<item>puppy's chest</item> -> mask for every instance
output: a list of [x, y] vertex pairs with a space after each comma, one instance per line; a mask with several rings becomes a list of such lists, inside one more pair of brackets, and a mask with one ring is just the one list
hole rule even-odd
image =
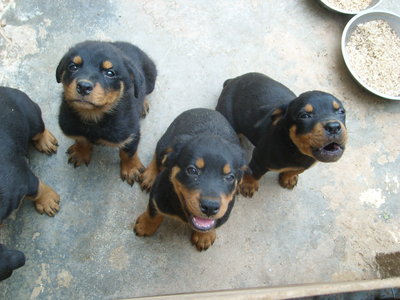
[[265, 149], [266, 162], [268, 169], [273, 170], [277, 170], [289, 168], [295, 168], [306, 169], [313, 165], [316, 162], [313, 158], [306, 156], [298, 152], [296, 148], [290, 147], [284, 147], [276, 145], [270, 145], [269, 149]]
[[97, 123], [85, 122], [78, 122], [81, 124], [76, 124], [77, 134], [85, 136], [90, 142], [97, 144], [118, 144], [123, 143], [128, 144], [138, 133], [138, 125], [130, 120], [107, 119]]

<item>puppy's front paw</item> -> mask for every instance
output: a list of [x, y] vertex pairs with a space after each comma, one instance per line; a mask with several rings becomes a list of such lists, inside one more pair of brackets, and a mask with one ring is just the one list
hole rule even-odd
[[156, 215], [156, 216], [152, 218], [147, 211], [141, 215], [137, 218], [136, 223], [134, 227], [134, 231], [137, 236], [149, 236], [154, 234], [160, 225], [163, 219], [163, 215]]
[[89, 144], [83, 144], [76, 142], [76, 143], [70, 146], [67, 151], [68, 157], [68, 163], [72, 164], [75, 168], [81, 166], [79, 165], [85, 164], [87, 167], [90, 162], [92, 153], [92, 146]]
[[58, 141], [57, 140], [51, 132], [46, 129], [43, 132], [38, 134], [32, 138], [32, 141], [35, 148], [39, 151], [45, 153], [49, 155], [53, 154], [57, 152], [58, 145]]
[[192, 231], [191, 240], [192, 244], [196, 246], [197, 250], [202, 251], [206, 250], [211, 246], [212, 246], [216, 238], [216, 234], [215, 230], [213, 230], [206, 232], [202, 232]]
[[144, 167], [136, 153], [131, 157], [129, 157], [122, 149], [120, 152], [120, 159], [121, 157], [120, 166], [120, 175], [122, 180], [125, 181], [132, 186], [133, 185], [135, 181], [140, 182], [141, 178], [141, 174], [143, 173], [145, 168]]
[[279, 185], [280, 183], [281, 187], [286, 188], [291, 190], [292, 189], [297, 185], [298, 179], [298, 175], [290, 175], [284, 172], [279, 174]]
[[60, 204], [60, 196], [51, 188], [45, 184], [41, 182], [40, 181], [38, 195], [34, 198], [36, 210], [41, 214], [45, 213], [50, 216], [54, 216], [60, 209], [59, 202]]
[[154, 183], [159, 172], [159, 170], [156, 157], [154, 156], [151, 162], [144, 172], [141, 175], [141, 189], [144, 191], [149, 192], [151, 189]]
[[241, 194], [245, 197], [252, 197], [254, 193], [258, 191], [259, 187], [259, 181], [257, 180], [252, 176], [248, 174], [245, 174], [243, 178], [243, 181], [239, 184], [238, 189]]

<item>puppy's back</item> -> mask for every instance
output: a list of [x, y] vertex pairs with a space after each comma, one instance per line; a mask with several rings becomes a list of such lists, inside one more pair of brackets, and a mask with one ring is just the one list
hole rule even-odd
[[248, 73], [238, 77], [225, 81], [223, 90], [218, 101], [216, 109], [224, 115], [232, 125], [237, 133], [244, 133], [254, 126], [260, 120], [267, 114], [279, 107], [288, 103], [296, 97], [294, 93], [282, 84], [261, 73]]

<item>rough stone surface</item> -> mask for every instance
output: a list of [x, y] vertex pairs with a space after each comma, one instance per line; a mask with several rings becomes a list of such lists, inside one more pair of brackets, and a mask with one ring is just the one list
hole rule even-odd
[[[91, 0], [83, 2], [71, 1], [5, 0], [0, 3], [0, 84], [22, 89], [41, 106], [46, 125], [58, 138], [60, 146], [57, 155], [48, 158], [32, 149], [29, 154], [32, 170], [45, 182], [56, 189], [62, 198], [61, 212], [53, 218], [37, 214], [29, 200], [0, 227], [0, 242], [24, 252], [27, 258], [26, 265], [0, 284], [0, 299], [99, 298], [118, 298], [199, 291], [380, 278], [375, 254], [400, 251], [400, 210], [399, 193], [400, 140], [397, 135], [400, 125], [400, 103], [379, 98], [371, 95], [354, 82], [344, 64], [340, 50], [341, 33], [349, 17], [336, 14], [323, 8], [317, 1], [207, 0], [197, 1], [171, 0], [133, 1]], [[259, 192], [251, 199], [239, 197], [230, 219], [218, 232], [215, 244], [207, 252], [200, 253], [189, 243], [190, 231], [185, 225], [172, 220], [166, 220], [152, 238], [137, 238], [132, 231], [134, 221], [146, 208], [148, 196], [135, 184], [132, 188], [119, 179], [118, 150], [96, 146], [90, 167], [74, 168], [67, 164], [66, 150], [72, 142], [60, 132], [57, 120], [61, 89], [55, 79], [55, 69], [64, 52], [71, 46], [86, 39], [121, 40], [132, 42], [147, 52], [156, 62], [159, 72], [155, 90], [150, 97], [150, 113], [142, 123], [142, 137], [138, 152], [145, 165], [150, 162], [157, 141], [171, 121], [182, 111], [195, 107], [215, 108], [224, 80], [251, 71], [263, 72], [285, 84], [297, 93], [316, 89], [332, 93], [343, 101], [346, 107], [349, 142], [343, 158], [335, 164], [318, 164], [300, 176], [298, 186], [291, 192], [278, 186], [276, 173], [269, 173], [262, 178]], [[379, 7], [400, 14], [400, 3], [396, 0], [387, 0]]]

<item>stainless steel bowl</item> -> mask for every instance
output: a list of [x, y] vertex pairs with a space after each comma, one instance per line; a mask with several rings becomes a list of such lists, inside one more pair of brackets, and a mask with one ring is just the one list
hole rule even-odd
[[324, 6], [330, 10], [344, 14], [354, 15], [376, 7], [383, 1], [381, 0], [372, 0], [370, 6], [363, 10], [355, 11], [350, 11], [344, 10], [340, 8], [334, 6], [329, 2], [326, 0], [319, 0], [323, 6]]
[[[400, 36], [400, 16], [386, 11], [369, 11], [361, 13], [353, 17], [346, 25], [342, 35], [341, 46], [342, 53], [345, 63], [351, 74], [359, 84], [372, 93], [384, 98], [394, 100], [400, 100], [400, 96], [396, 96], [386, 95], [381, 93], [370, 87], [364, 82], [360, 78], [352, 66], [347, 52], [346, 51], [346, 45], [351, 35], [355, 29], [357, 25], [368, 22], [374, 20], [384, 20], [391, 26], [398, 36]], [[398, 57], [393, 59], [399, 59]]]

